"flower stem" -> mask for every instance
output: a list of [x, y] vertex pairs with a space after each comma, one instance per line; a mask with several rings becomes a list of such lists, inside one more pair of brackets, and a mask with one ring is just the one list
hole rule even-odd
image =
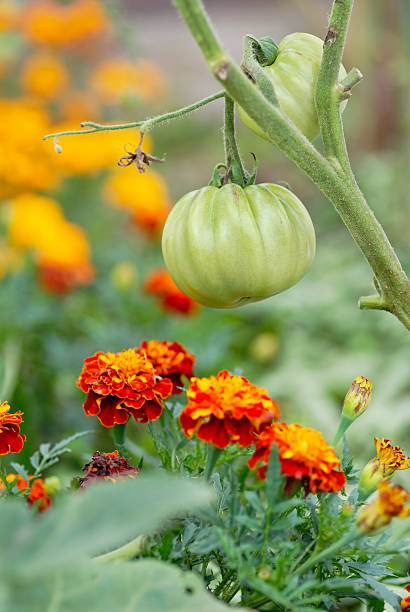
[[135, 128], [139, 127], [141, 132], [148, 132], [156, 126], [162, 123], [169, 121], [173, 119], [180, 118], [189, 113], [194, 111], [207, 104], [225, 96], [224, 90], [214, 94], [192, 104], [177, 110], [173, 111], [154, 117], [150, 119], [127, 123], [107, 125], [97, 123], [90, 121], [83, 121], [80, 126], [91, 129], [71, 130], [45, 135], [43, 140], [70, 135], [78, 135], [95, 133], [103, 131], [110, 131], [123, 130]]
[[348, 532], [338, 540], [328, 547], [322, 550], [318, 553], [313, 555], [308, 559], [293, 572], [294, 575], [303, 574], [314, 565], [315, 565], [337, 552], [344, 546], [351, 541], [361, 535], [355, 530]]
[[104, 554], [98, 556], [93, 559], [98, 562], [105, 563], [115, 561], [125, 561], [131, 559], [135, 557], [141, 553], [143, 549], [145, 540], [145, 536], [139, 535], [134, 539], [126, 544], [114, 550]]
[[338, 443], [347, 430], [354, 421], [351, 419], [342, 414], [337, 431], [332, 442], [332, 446], [335, 447]]
[[225, 95], [224, 136], [226, 163], [232, 182], [244, 187], [246, 175], [244, 170], [235, 138], [235, 125], [234, 102], [229, 96]]
[[215, 465], [222, 451], [223, 450], [217, 447], [212, 444], [208, 444], [208, 451], [205, 468], [204, 473], [204, 478], [206, 482], [209, 482], [214, 470]]

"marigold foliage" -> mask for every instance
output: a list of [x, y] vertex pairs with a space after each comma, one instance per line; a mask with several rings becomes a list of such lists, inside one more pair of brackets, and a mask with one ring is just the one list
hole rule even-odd
[[146, 279], [144, 285], [145, 292], [158, 298], [162, 308], [166, 311], [179, 313], [183, 315], [190, 315], [195, 313], [199, 307], [197, 303], [183, 293], [177, 286], [167, 270], [162, 268], [153, 271]]
[[141, 342], [141, 352], [153, 365], [158, 376], [165, 377], [173, 383], [172, 394], [181, 394], [183, 385], [181, 378], [183, 375], [189, 379], [193, 376], [193, 368], [196, 358], [185, 349], [182, 345], [177, 342], [151, 340]]
[[22, 416], [23, 412], [19, 411], [13, 413], [9, 413], [10, 408], [9, 403], [5, 401], [0, 404], [0, 455], [4, 455], [10, 453], [19, 453], [22, 449], [27, 436], [20, 433], [20, 426], [23, 421]]
[[328, 445], [319, 431], [296, 424], [274, 423], [260, 434], [256, 442], [256, 449], [252, 457], [249, 461], [249, 467], [253, 469], [257, 464], [262, 463], [258, 468], [257, 474], [261, 481], [265, 479], [271, 448], [274, 443], [278, 444], [282, 473], [294, 480], [300, 480], [307, 490], [314, 493], [318, 490], [333, 492], [341, 490], [345, 484], [346, 480], [343, 470], [339, 472], [340, 462], [333, 448]]
[[237, 443], [242, 447], [248, 446], [256, 441], [256, 434], [260, 434], [264, 428], [280, 415], [277, 403], [268, 396], [266, 389], [262, 389], [254, 385], [242, 376], [232, 376], [225, 370], [208, 378], [192, 378], [190, 387], [187, 392], [188, 404], [184, 409], [179, 417], [182, 428], [186, 436], [191, 437], [195, 432], [201, 440], [212, 444], [219, 448], [225, 448], [231, 443]]
[[83, 369], [77, 382], [78, 387], [88, 395], [83, 409], [87, 415], [96, 415], [104, 427], [111, 427], [116, 424], [125, 424], [130, 416], [142, 423], [158, 419], [163, 409], [163, 399], [167, 398], [172, 392], [172, 382], [166, 378], [162, 379], [157, 375], [151, 362], [144, 357], [139, 350], [134, 348], [117, 353], [109, 353], [98, 352], [85, 360]]
[[82, 469], [86, 476], [78, 479], [81, 488], [86, 488], [90, 484], [101, 479], [114, 481], [119, 478], [126, 477], [136, 477], [139, 471], [138, 468], [131, 465], [125, 457], [119, 455], [118, 450], [108, 453], [101, 453], [98, 451], [93, 454], [91, 461], [84, 465]]
[[371, 533], [389, 524], [394, 517], [401, 518], [406, 518], [410, 516], [410, 505], [406, 504], [409, 499], [409, 494], [404, 488], [398, 485], [394, 485], [389, 481], [381, 481], [378, 485], [378, 496], [370, 503], [362, 507], [359, 511], [357, 517], [357, 524], [360, 531]]

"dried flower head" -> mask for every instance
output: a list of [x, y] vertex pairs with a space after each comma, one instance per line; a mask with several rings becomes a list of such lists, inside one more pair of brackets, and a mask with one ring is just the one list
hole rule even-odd
[[78, 387], [88, 395], [83, 409], [87, 415], [96, 415], [103, 426], [111, 427], [115, 424], [125, 424], [130, 416], [142, 423], [159, 418], [163, 408], [163, 400], [172, 393], [172, 381], [158, 376], [151, 362], [142, 355], [139, 349], [134, 348], [115, 353], [110, 352], [106, 353], [98, 352], [85, 360], [83, 369], [77, 382]]
[[179, 417], [182, 428], [186, 436], [191, 437], [195, 431], [199, 439], [223, 449], [231, 443], [237, 443], [241, 446], [248, 446], [256, 441], [256, 436], [280, 414], [279, 409], [275, 401], [268, 396], [266, 389], [262, 389], [254, 385], [242, 376], [232, 376], [225, 370], [208, 378], [192, 378], [187, 394], [189, 402]]
[[374, 440], [376, 448], [377, 456], [368, 463], [363, 470], [360, 481], [359, 487], [363, 493], [368, 493], [374, 491], [380, 481], [388, 479], [397, 470], [410, 469], [410, 457], [406, 457], [402, 449], [398, 446], [393, 446], [390, 440], [384, 438], [380, 439], [375, 437]]
[[170, 379], [173, 385], [172, 394], [182, 394], [183, 386], [181, 378], [183, 375], [189, 379], [193, 376], [193, 368], [196, 358], [185, 349], [182, 345], [177, 342], [151, 340], [141, 342], [141, 351], [153, 365], [158, 375]]
[[301, 481], [307, 491], [314, 493], [318, 490], [335, 492], [342, 489], [346, 481], [344, 472], [339, 470], [340, 462], [333, 448], [328, 445], [319, 431], [296, 424], [274, 423], [260, 434], [256, 442], [256, 449], [252, 457], [249, 461], [249, 467], [253, 469], [259, 463], [263, 464], [258, 467], [257, 474], [262, 481], [266, 478], [266, 472], [272, 445], [277, 442], [282, 472], [289, 478], [288, 487], [296, 480]]
[[360, 508], [357, 517], [357, 526], [361, 532], [371, 533], [389, 524], [394, 517], [401, 518], [405, 518], [410, 516], [410, 505], [405, 505], [409, 498], [409, 494], [405, 489], [398, 485], [394, 485], [389, 481], [381, 481], [378, 485], [378, 496], [370, 503]]
[[198, 309], [198, 304], [186, 295], [179, 289], [166, 269], [159, 269], [154, 271], [149, 275], [144, 284], [145, 292], [158, 298], [164, 311], [175, 312], [185, 315], [190, 315], [195, 313]]
[[23, 412], [19, 411], [13, 413], [9, 413], [10, 407], [7, 401], [0, 404], [0, 455], [4, 455], [10, 453], [19, 453], [22, 449], [26, 438], [27, 437], [20, 433], [20, 424], [23, 422], [22, 417]]
[[90, 462], [84, 465], [82, 469], [86, 476], [78, 479], [80, 483], [80, 487], [84, 488], [101, 479], [114, 481], [119, 478], [128, 477], [136, 477], [139, 471], [138, 468], [131, 465], [125, 457], [119, 455], [118, 451], [116, 450], [110, 453], [101, 453], [98, 451], [94, 453]]

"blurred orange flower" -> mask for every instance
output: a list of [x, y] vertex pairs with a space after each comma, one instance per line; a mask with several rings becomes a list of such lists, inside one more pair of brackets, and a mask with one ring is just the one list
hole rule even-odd
[[111, 427], [116, 424], [125, 424], [130, 416], [142, 423], [158, 419], [162, 412], [164, 399], [172, 393], [172, 381], [158, 376], [151, 362], [142, 355], [139, 350], [134, 348], [117, 353], [109, 353], [98, 352], [85, 360], [83, 369], [77, 382], [77, 386], [88, 395], [83, 409], [87, 415], [96, 415], [104, 427]]
[[147, 60], [141, 60], [136, 62], [132, 62], [124, 58], [115, 58], [103, 61], [100, 65], [96, 67], [91, 77], [91, 85], [97, 95], [105, 104], [112, 105], [120, 104], [129, 96], [137, 96], [148, 102], [153, 102], [163, 97], [167, 88], [165, 76], [161, 68], [156, 64]]
[[[106, 198], [112, 205], [129, 210], [132, 214], [133, 220], [138, 227], [151, 235], [156, 235], [161, 231], [171, 208], [170, 198], [165, 180], [156, 172], [151, 169], [140, 175], [135, 168], [117, 170], [106, 179], [104, 191]], [[145, 137], [144, 140], [144, 150], [147, 150], [145, 146]]]
[[152, 295], [158, 298], [162, 307], [165, 311], [176, 312], [185, 315], [190, 315], [195, 313], [198, 309], [199, 305], [181, 291], [175, 283], [167, 270], [162, 268], [154, 271], [146, 278], [144, 285], [144, 290], [148, 295]]
[[50, 100], [58, 98], [66, 89], [68, 85], [69, 77], [67, 70], [60, 60], [51, 54], [41, 53], [31, 55], [24, 65], [20, 76], [22, 88], [29, 94]]
[[[410, 595], [401, 600], [401, 607], [402, 611], [409, 611], [410, 609]], [[410, 585], [408, 585], [405, 587], [406, 591], [410, 593]]]
[[405, 504], [409, 499], [409, 494], [405, 489], [398, 485], [394, 485], [389, 481], [381, 481], [378, 485], [378, 497], [368, 504], [361, 507], [357, 516], [357, 525], [360, 531], [367, 533], [371, 533], [389, 524], [394, 517], [402, 518], [406, 518], [410, 516], [410, 505]]
[[[91, 94], [83, 91], [69, 91], [60, 101], [60, 114], [64, 121], [71, 122], [79, 122], [86, 120], [97, 120], [100, 111], [97, 98]], [[64, 138], [64, 143], [67, 141]]]
[[101, 453], [98, 451], [93, 454], [91, 461], [83, 466], [82, 470], [87, 476], [78, 479], [80, 483], [80, 488], [86, 488], [88, 485], [101, 479], [114, 481], [126, 477], [137, 477], [139, 469], [130, 464], [125, 457], [119, 455], [118, 450], [107, 453]]
[[[41, 501], [38, 506], [38, 512], [41, 513], [51, 506], [52, 501], [48, 493], [43, 479], [39, 478], [32, 480], [32, 476], [30, 476], [30, 484], [21, 476], [17, 474], [8, 474], [6, 478], [8, 483], [15, 483], [19, 491], [24, 491], [28, 489], [27, 501], [29, 506], [31, 506], [37, 502]], [[0, 482], [0, 489], [4, 491], [4, 484]]]
[[17, 25], [18, 18], [20, 11], [20, 7], [16, 3], [11, 0], [0, 0], [0, 33], [5, 32], [12, 29]]
[[14, 413], [9, 413], [10, 407], [7, 401], [0, 404], [0, 455], [4, 455], [10, 453], [19, 453], [22, 449], [26, 438], [27, 437], [20, 433], [20, 426], [23, 421], [22, 418], [22, 412], [18, 411]]
[[87, 42], [92, 38], [106, 31], [109, 24], [108, 18], [103, 7], [103, 3], [96, 0], [73, 0], [68, 3], [57, 2], [52, 0], [30, 0], [25, 8], [22, 18], [21, 29], [30, 42], [58, 47], [63, 47], [82, 42]]
[[258, 463], [262, 463], [257, 472], [258, 476], [261, 480], [265, 479], [271, 448], [274, 443], [278, 444], [279, 454], [283, 473], [291, 479], [289, 485], [295, 480], [301, 480], [306, 490], [316, 494], [316, 490], [331, 491], [338, 491], [345, 485], [346, 479], [343, 471], [339, 471], [340, 462], [333, 448], [328, 445], [319, 431], [296, 424], [274, 423], [260, 434], [256, 442], [256, 449], [248, 464], [252, 470]]
[[231, 443], [237, 443], [241, 446], [249, 446], [257, 440], [256, 434], [260, 434], [274, 419], [279, 417], [280, 413], [277, 403], [268, 396], [266, 389], [262, 389], [254, 385], [242, 376], [232, 376], [225, 370], [216, 375], [206, 378], [192, 378], [187, 394], [189, 402], [182, 412], [179, 418], [183, 430], [186, 436], [190, 438], [195, 431], [199, 439], [223, 449]]
[[141, 352], [153, 365], [158, 375], [168, 379], [173, 383], [172, 394], [178, 394], [182, 393], [182, 382], [181, 377], [184, 376], [190, 379], [193, 374], [193, 366], [196, 358], [185, 349], [182, 345], [177, 342], [151, 340], [141, 342]]

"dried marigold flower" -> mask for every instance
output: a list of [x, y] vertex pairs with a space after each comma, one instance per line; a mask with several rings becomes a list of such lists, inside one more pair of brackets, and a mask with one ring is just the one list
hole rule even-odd
[[184, 315], [190, 315], [195, 313], [199, 308], [198, 304], [186, 295], [179, 289], [166, 269], [159, 269], [154, 271], [149, 275], [144, 284], [144, 289], [147, 294], [152, 295], [158, 298], [164, 311], [177, 312]]
[[126, 477], [135, 477], [139, 472], [138, 468], [131, 465], [125, 457], [119, 455], [118, 450], [108, 453], [101, 453], [98, 451], [93, 454], [90, 462], [84, 465], [82, 470], [87, 476], [78, 478], [81, 488], [85, 488], [90, 484], [100, 479], [109, 480], [113, 481], [119, 478]]
[[345, 397], [343, 407], [343, 415], [352, 420], [357, 418], [366, 411], [371, 401], [372, 389], [372, 382], [364, 377], [359, 375], [352, 383]]
[[196, 358], [185, 349], [182, 345], [177, 342], [151, 340], [150, 342], [144, 341], [141, 344], [141, 351], [153, 365], [157, 374], [170, 380], [173, 383], [172, 394], [180, 394], [183, 390], [183, 386], [181, 378], [184, 374], [189, 380], [193, 374], [193, 366]]
[[[410, 611], [410, 595], [401, 600], [401, 607], [402, 611]], [[410, 585], [407, 585], [405, 588], [406, 591], [410, 593]]]
[[359, 486], [362, 493], [368, 494], [376, 489], [380, 481], [388, 479], [397, 470], [410, 469], [410, 457], [406, 457], [400, 446], [393, 446], [390, 440], [384, 438], [380, 439], [375, 437], [374, 440], [376, 446], [377, 456], [368, 463], [363, 470], [360, 481]]
[[328, 445], [319, 431], [296, 424], [274, 423], [260, 434], [256, 442], [256, 449], [248, 464], [252, 470], [259, 463], [263, 464], [258, 467], [257, 474], [262, 481], [266, 478], [266, 472], [272, 445], [277, 442], [281, 464], [282, 473], [288, 477], [287, 488], [290, 490], [295, 480], [300, 480], [307, 491], [314, 493], [318, 490], [335, 492], [342, 489], [345, 484], [346, 480], [343, 470], [339, 472], [340, 462], [333, 448]]
[[151, 362], [142, 355], [139, 349], [134, 348], [115, 353], [109, 353], [98, 352], [85, 360], [83, 369], [77, 382], [77, 386], [88, 395], [83, 409], [87, 415], [95, 415], [105, 427], [126, 423], [130, 415], [137, 421], [145, 424], [149, 420], [157, 420], [161, 414], [163, 407], [163, 399], [167, 398], [172, 392], [172, 381], [158, 376]]
[[256, 441], [256, 436], [280, 414], [277, 403], [268, 396], [266, 389], [262, 389], [254, 385], [242, 376], [232, 376], [225, 370], [208, 378], [192, 378], [190, 387], [187, 392], [188, 404], [182, 412], [179, 418], [184, 434], [190, 438], [195, 431], [198, 438], [219, 448], [224, 448], [231, 443], [237, 443], [242, 447], [248, 446]]
[[360, 531], [366, 533], [371, 533], [389, 524], [394, 517], [401, 518], [405, 518], [410, 516], [410, 505], [405, 505], [409, 498], [409, 494], [405, 489], [398, 485], [394, 485], [389, 481], [381, 481], [378, 485], [378, 497], [368, 504], [360, 508], [357, 516], [356, 523]]
[[[21, 476], [18, 474], [9, 474], [5, 477], [7, 482], [15, 485], [19, 491], [27, 492], [27, 502], [30, 507], [37, 502], [40, 502], [38, 506], [38, 512], [41, 513], [51, 506], [52, 501], [48, 493], [43, 479], [37, 478], [33, 480], [33, 476], [29, 476], [30, 484]], [[0, 481], [0, 490], [4, 490], [4, 484]]]
[[27, 436], [20, 433], [20, 424], [23, 422], [22, 417], [23, 412], [19, 411], [13, 413], [9, 413], [10, 407], [7, 401], [0, 404], [0, 455], [4, 455], [10, 453], [19, 453], [22, 449]]

